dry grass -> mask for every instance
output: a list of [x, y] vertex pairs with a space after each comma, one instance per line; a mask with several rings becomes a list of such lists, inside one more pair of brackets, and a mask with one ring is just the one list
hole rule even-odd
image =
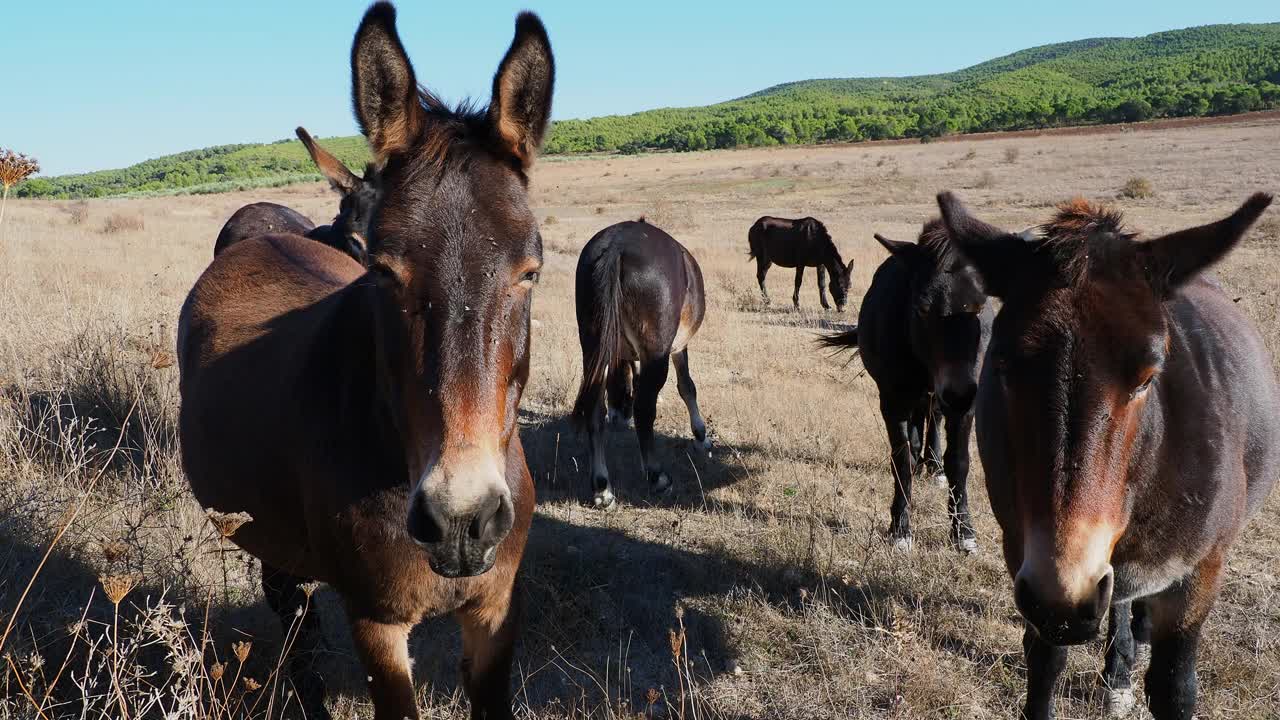
[[124, 232], [135, 232], [145, 230], [145, 222], [140, 215], [116, 212], [107, 217], [102, 227], [101, 232], [105, 234], [112, 234]]
[[[962, 191], [987, 219], [1018, 229], [1047, 219], [1049, 200], [1112, 195], [1130, 177], [1151, 177], [1162, 192], [1129, 211], [1129, 224], [1153, 234], [1222, 216], [1254, 189], [1280, 189], [1280, 166], [1262, 161], [1280, 142], [1280, 123], [1125, 133], [1123, 149], [1094, 136], [999, 139], [950, 169], [954, 143], [777, 149], [544, 162], [533, 172], [534, 198], [548, 253], [536, 299], [532, 375], [521, 413], [521, 433], [538, 487], [539, 507], [524, 566], [528, 621], [517, 653], [517, 716], [537, 720], [667, 718], [1004, 718], [1016, 716], [1024, 688], [1019, 626], [977, 463], [970, 489], [982, 553], [966, 559], [948, 550], [944, 495], [928, 485], [917, 489], [915, 553], [895, 555], [882, 540], [892, 490], [875, 390], [857, 362], [829, 359], [811, 345], [819, 328], [855, 317], [819, 312], [814, 277], [808, 273], [798, 313], [788, 307], [794, 274], [776, 268], [768, 280], [774, 305], [763, 307], [746, 253], [746, 230], [760, 214], [820, 217], [855, 268], [853, 297], [859, 297], [884, 254], [870, 233], [909, 238], [932, 213], [937, 190], [967, 186], [984, 170], [1001, 173], [997, 187]], [[333, 195], [318, 184], [233, 195], [87, 202], [86, 217], [135, 216], [145, 227], [102, 238], [90, 222], [70, 223], [59, 203], [11, 202], [5, 243], [0, 246], [0, 626], [14, 619], [0, 673], [0, 719], [93, 717], [260, 717], [289, 698], [275, 670], [290, 641], [259, 594], [256, 561], [230, 547], [189, 495], [177, 463], [174, 322], [185, 292], [207, 263], [217, 228], [236, 207], [254, 200], [282, 201], [317, 219], [333, 216]], [[710, 458], [687, 451], [688, 420], [671, 381], [659, 406], [658, 441], [677, 481], [671, 498], [650, 497], [630, 432], [609, 439], [620, 508], [602, 515], [579, 503], [588, 481], [585, 445], [564, 423], [580, 370], [571, 275], [582, 243], [604, 225], [644, 215], [682, 240], [700, 260], [708, 290], [709, 316], [690, 348], [692, 370], [716, 446]], [[1280, 500], [1277, 495], [1244, 534], [1201, 645], [1201, 718], [1266, 718], [1280, 705]], [[1224, 282], [1280, 354], [1280, 279], [1274, 255], [1277, 225], [1264, 223], [1220, 270]], [[466, 718], [455, 667], [460, 646], [451, 621], [431, 620], [413, 635], [411, 649], [427, 718]], [[312, 599], [332, 650], [324, 661], [336, 716], [373, 716], [337, 597], [322, 587]], [[1100, 710], [1091, 693], [1102, 665], [1100, 642], [1074, 650], [1058, 704], [1059, 718], [1096, 717]], [[51, 542], [65, 528], [16, 615], [13, 611]], [[120, 596], [118, 608], [105, 594], [100, 577]], [[1018, 163], [1000, 162], [1010, 147], [1021, 151]]]
[[1143, 177], [1132, 177], [1126, 181], [1119, 192], [1119, 196], [1123, 198], [1134, 199], [1146, 199], [1152, 197], [1154, 192], [1152, 184], [1149, 180]]

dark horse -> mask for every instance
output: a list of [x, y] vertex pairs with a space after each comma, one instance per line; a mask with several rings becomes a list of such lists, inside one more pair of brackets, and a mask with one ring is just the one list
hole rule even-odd
[[1157, 720], [1191, 719], [1196, 699], [1196, 652], [1202, 625], [1221, 587], [1228, 552], [1248, 520], [1260, 508], [1280, 473], [1280, 394], [1268, 352], [1255, 326], [1216, 283], [1200, 273], [1227, 254], [1272, 201], [1269, 195], [1257, 193], [1226, 219], [1141, 242], [1123, 228], [1119, 214], [1079, 200], [1061, 206], [1055, 218], [1031, 238], [1010, 234], [972, 218], [955, 197], [946, 192], [938, 198], [953, 241], [973, 260], [990, 292], [1001, 299], [977, 400], [978, 442], [993, 510], [1002, 530], [1006, 566], [1014, 582], [1014, 602], [1025, 620], [1024, 646], [1028, 670], [1027, 718], [1051, 718], [1053, 687], [1066, 662], [1067, 646], [1095, 639], [1110, 607], [1106, 664], [1102, 678], [1111, 710], [1124, 711], [1135, 702], [1130, 677], [1137, 642], [1151, 641], [1151, 658], [1143, 686], [1148, 706]]
[[606, 509], [614, 503], [603, 445], [603, 428], [606, 412], [606, 383], [610, 414], [622, 419], [630, 416], [633, 408], [632, 377], [634, 371], [634, 414], [642, 461], [654, 492], [665, 492], [671, 483], [655, 452], [653, 431], [658, 394], [666, 382], [670, 359], [674, 359], [679, 393], [689, 411], [693, 436], [703, 449], [710, 447], [705, 424], [698, 408], [695, 385], [690, 375], [687, 345], [702, 324], [705, 308], [702, 272], [691, 254], [667, 233], [643, 220], [619, 223], [601, 230], [584, 246], [577, 265], [575, 299], [580, 342], [583, 356], [583, 376], [572, 414], [576, 426], [587, 431], [591, 455], [593, 504]]
[[369, 9], [357, 31], [351, 55], [354, 111], [374, 154], [381, 201], [372, 215], [368, 270], [344, 254], [299, 235], [272, 234], [239, 242], [218, 255], [190, 292], [180, 318], [178, 345], [182, 400], [179, 422], [184, 467], [197, 500], [205, 507], [253, 517], [231, 539], [262, 560], [264, 593], [286, 626], [300, 624], [289, 669], [307, 718], [325, 717], [322, 680], [304, 665], [316, 646], [315, 613], [294, 616], [306, 599], [308, 579], [330, 583], [343, 597], [378, 719], [418, 718], [406, 638], [423, 616], [452, 613], [462, 627], [462, 679], [475, 718], [510, 718], [510, 672], [521, 607], [516, 577], [534, 507], [534, 489], [516, 429], [517, 409], [529, 375], [530, 309], [542, 255], [540, 234], [527, 203], [528, 171], [549, 122], [554, 65], [545, 29], [532, 13], [518, 16], [514, 40], [494, 77], [492, 101], [486, 111], [451, 110], [420, 87], [397, 34], [393, 6], [380, 2]]
[[[973, 405], [982, 358], [990, 335], [994, 313], [976, 271], [954, 248], [940, 220], [927, 222], [915, 243], [895, 241], [879, 235], [874, 236], [891, 254], [876, 271], [861, 305], [856, 329], [824, 338], [821, 342], [828, 347], [843, 349], [859, 348], [864, 366], [877, 384], [881, 411], [888, 433], [895, 484], [891, 513], [890, 535], [901, 548], [911, 547], [910, 507], [913, 478], [921, 458], [935, 475], [939, 455], [949, 491], [952, 541], [964, 552], [974, 552], [977, 546], [968, 506], [969, 444], [973, 426]], [[941, 452], [940, 422], [945, 416], [947, 440], [945, 453]]]
[[329, 225], [317, 226], [308, 218], [289, 207], [267, 202], [249, 204], [238, 209], [224, 225], [215, 242], [215, 257], [232, 244], [261, 235], [276, 233], [303, 235], [346, 253], [362, 264], [367, 264], [367, 240], [372, 213], [379, 200], [376, 182], [372, 179], [373, 167], [368, 167], [364, 178], [354, 175], [346, 166], [316, 143], [303, 127], [297, 127], [296, 133], [317, 166], [341, 198], [338, 214]]
[[853, 261], [845, 265], [825, 226], [815, 218], [789, 219], [765, 216], [758, 219], [749, 230], [749, 257], [756, 260], [758, 281], [765, 303], [769, 302], [765, 279], [771, 264], [796, 269], [793, 301], [794, 307], [799, 308], [799, 295], [805, 267], [816, 267], [819, 298], [823, 309], [831, 309], [826, 297], [827, 273], [831, 275], [831, 293], [838, 311], [843, 312], [850, 286]]

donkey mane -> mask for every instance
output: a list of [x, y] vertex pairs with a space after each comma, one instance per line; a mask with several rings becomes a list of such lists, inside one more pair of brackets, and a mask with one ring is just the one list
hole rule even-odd
[[938, 267], [943, 267], [948, 265], [959, 256], [941, 218], [932, 218], [924, 224], [917, 240], [917, 245], [924, 249]]
[[1059, 204], [1053, 220], [1037, 228], [1038, 242], [1037, 250], [1046, 254], [1055, 270], [1073, 285], [1081, 283], [1091, 271], [1127, 273], [1128, 266], [1116, 261], [1132, 254], [1138, 233], [1129, 231], [1124, 227], [1122, 214], [1118, 209], [1078, 197]]

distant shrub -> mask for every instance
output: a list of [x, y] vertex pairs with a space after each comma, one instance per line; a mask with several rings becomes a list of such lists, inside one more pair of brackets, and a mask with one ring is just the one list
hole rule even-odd
[[121, 232], [140, 231], [145, 228], [145, 224], [141, 216], [134, 214], [115, 213], [109, 216], [104, 223], [101, 231], [105, 234], [113, 234]]
[[1133, 199], [1143, 199], [1151, 197], [1154, 193], [1152, 185], [1149, 180], [1143, 177], [1132, 177], [1123, 185], [1119, 193], [1119, 197]]
[[544, 218], [543, 225], [554, 225], [558, 223], [558, 219], [555, 215], [549, 215]]
[[89, 213], [89, 204], [85, 201], [81, 200], [70, 203], [64, 208], [71, 225], [82, 225], [87, 220]]
[[983, 189], [989, 189], [995, 185], [995, 175], [989, 170], [983, 172], [975, 182], [973, 186], [974, 188]]
[[1006, 164], [1014, 164], [1018, 159], [1020, 155], [1020, 150], [1015, 147], [1009, 147], [1004, 150], [1003, 156]]

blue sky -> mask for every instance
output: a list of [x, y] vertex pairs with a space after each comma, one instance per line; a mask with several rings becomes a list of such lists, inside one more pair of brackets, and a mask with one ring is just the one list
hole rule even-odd
[[[526, 7], [539, 12], [548, 27], [557, 58], [556, 119], [723, 101], [781, 82], [819, 77], [906, 75], [953, 70], [1033, 45], [1099, 36], [1133, 36], [1198, 24], [1280, 21], [1274, 0], [1136, 2], [939, 2], [932, 0], [869, 3], [852, 0], [729, 3], [674, 0], [568, 2], [564, 0], [429, 2], [399, 2], [399, 28], [420, 80], [446, 98], [486, 97], [492, 74], [511, 37], [515, 12]], [[0, 107], [0, 145], [38, 156], [47, 175], [119, 167], [159, 155], [216, 144], [289, 138], [298, 123], [323, 136], [356, 133], [350, 110], [348, 54], [352, 34], [367, 3], [359, 0], [310, 0], [306, 2], [223, 0], [216, 2], [11, 0], [0, 14], [6, 46], [0, 81], [8, 107]]]

